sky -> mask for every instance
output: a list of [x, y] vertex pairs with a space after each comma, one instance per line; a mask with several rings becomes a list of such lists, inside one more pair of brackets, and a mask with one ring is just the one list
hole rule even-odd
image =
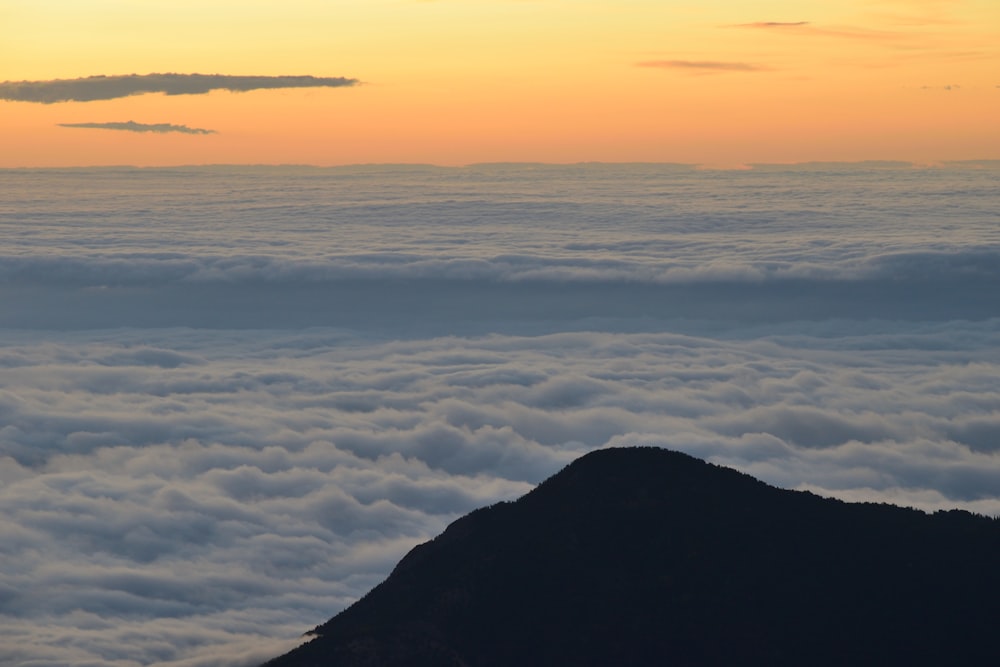
[[702, 0], [698, 2], [653, 0], [180, 0], [4, 0], [0, 14], [0, 167], [111, 165], [428, 163], [450, 165], [500, 161], [561, 162], [678, 162], [727, 167], [764, 162], [903, 160], [921, 164], [1000, 157], [1000, 5], [993, 0]]

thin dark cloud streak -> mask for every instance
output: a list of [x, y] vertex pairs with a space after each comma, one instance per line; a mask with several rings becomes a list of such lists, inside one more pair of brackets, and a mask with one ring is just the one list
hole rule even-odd
[[0, 83], [0, 99], [5, 100], [47, 104], [76, 101], [82, 102], [113, 99], [151, 93], [162, 93], [168, 95], [187, 95], [206, 94], [215, 90], [242, 92], [264, 89], [333, 87], [348, 87], [358, 85], [360, 80], [344, 77], [317, 77], [309, 75], [283, 76], [249, 76], [210, 74], [150, 73], [152, 74], [101, 75], [71, 79], [58, 79], [38, 81], [9, 81]]
[[762, 22], [754, 22], [743, 24], [739, 24], [735, 27], [768, 29], [775, 28], [791, 28], [805, 26], [811, 23], [807, 21], [783, 22], [777, 21], [764, 21]]
[[747, 63], [739, 62], [709, 61], [665, 60], [652, 60], [637, 63], [638, 67], [685, 70], [706, 72], [719, 71], [750, 72], [757, 71], [763, 71], [767, 68]]
[[72, 123], [59, 123], [59, 127], [124, 131], [139, 133], [155, 133], [159, 134], [172, 133], [178, 133], [200, 135], [217, 134], [216, 130], [187, 127], [189, 126], [164, 123], [147, 124], [130, 121], [121, 122], [94, 122]]
[[728, 27], [758, 30], [764, 30], [809, 36], [831, 37], [867, 41], [898, 41], [909, 37], [899, 32], [849, 26], [831, 27], [823, 27], [817, 26], [808, 21], [783, 22], [779, 21], [759, 21], [732, 25]]

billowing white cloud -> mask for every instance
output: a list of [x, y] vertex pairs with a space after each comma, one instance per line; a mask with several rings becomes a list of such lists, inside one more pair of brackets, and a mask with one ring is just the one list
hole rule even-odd
[[[128, 631], [136, 665], [201, 657], [206, 624], [277, 640], [305, 630], [367, 591], [408, 548], [474, 507], [518, 495], [583, 452], [596, 447], [649, 444], [678, 449], [746, 470], [773, 483], [851, 498], [1000, 513], [1000, 464], [991, 439], [1000, 407], [1000, 369], [994, 355], [1000, 321], [938, 327], [890, 327], [852, 341], [815, 335], [772, 335], [730, 341], [666, 333], [589, 332], [372, 342], [319, 329], [311, 333], [249, 332], [215, 344], [196, 331], [173, 331], [169, 350], [148, 342], [144, 331], [13, 342], [7, 352], [20, 363], [6, 369], [2, 449], [0, 609], [21, 650], [55, 632], [81, 635], [79, 659], [102, 655]], [[158, 644], [155, 619], [170, 619], [182, 641]], [[55, 621], [62, 629], [36, 634], [30, 628]], [[947, 343], [959, 332], [965, 341], [959, 354]], [[94, 615], [92, 624], [79, 625], [79, 609]]]

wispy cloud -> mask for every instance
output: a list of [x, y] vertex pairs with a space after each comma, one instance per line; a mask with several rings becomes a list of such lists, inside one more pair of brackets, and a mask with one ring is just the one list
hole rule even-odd
[[791, 28], [810, 25], [808, 21], [783, 22], [775, 21], [766, 21], [762, 22], [755, 22], [744, 24], [739, 24], [735, 27], [768, 29], [779, 28]]
[[60, 102], [106, 100], [149, 93], [163, 93], [169, 95], [204, 94], [216, 90], [224, 90], [241, 92], [264, 89], [355, 86], [360, 83], [357, 79], [342, 77], [317, 77], [309, 75], [291, 76], [245, 76], [213, 74], [150, 73], [152, 74], [101, 75], [72, 79], [59, 79], [36, 81], [9, 81], [0, 83], [0, 99], [48, 104]]
[[821, 36], [859, 40], [892, 41], [908, 38], [908, 36], [898, 32], [851, 26], [817, 26], [808, 21], [783, 22], [779, 21], [761, 21], [755, 22], [731, 25], [730, 27], [747, 29], [768, 30], [811, 36]]
[[141, 133], [179, 133], [200, 135], [215, 134], [215, 130], [187, 127], [189, 126], [165, 123], [147, 124], [130, 121], [123, 122], [95, 122], [73, 123], [59, 123], [59, 127], [127, 131]]
[[708, 61], [666, 60], [653, 60], [636, 63], [639, 67], [686, 70], [707, 72], [718, 71], [762, 71], [767, 69], [756, 65], [740, 62]]

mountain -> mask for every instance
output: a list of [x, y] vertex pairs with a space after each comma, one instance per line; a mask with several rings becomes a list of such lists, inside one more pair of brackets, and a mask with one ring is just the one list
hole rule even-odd
[[315, 639], [268, 663], [267, 667], [453, 666], [796, 665], [1000, 665], [1000, 646], [995, 637], [1000, 619], [1000, 522], [958, 510], [933, 514], [888, 505], [847, 503], [810, 494], [774, 488], [747, 475], [675, 452], [651, 448], [604, 449], [585, 455], [518, 500], [477, 510], [452, 523], [440, 536], [409, 551], [386, 580], [359, 601], [313, 631]]

